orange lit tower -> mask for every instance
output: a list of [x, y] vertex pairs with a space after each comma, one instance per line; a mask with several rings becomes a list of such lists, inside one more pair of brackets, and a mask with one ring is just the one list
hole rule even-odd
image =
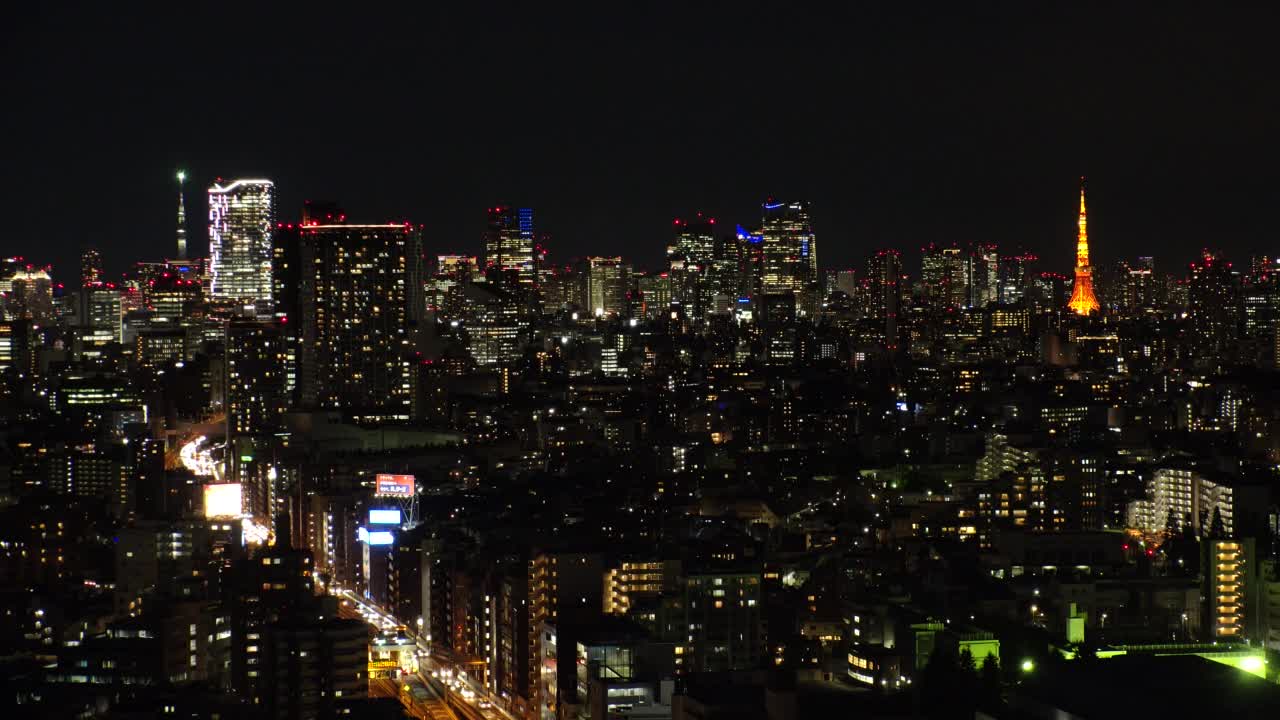
[[1082, 177], [1080, 191], [1080, 204], [1078, 220], [1078, 232], [1074, 287], [1067, 307], [1077, 315], [1087, 315], [1100, 311], [1100, 306], [1094, 294], [1089, 256], [1087, 232], [1086, 197], [1086, 180]]

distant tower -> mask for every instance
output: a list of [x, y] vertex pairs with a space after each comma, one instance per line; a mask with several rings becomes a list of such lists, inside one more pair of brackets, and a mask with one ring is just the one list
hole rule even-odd
[[103, 267], [101, 255], [97, 249], [93, 248], [87, 248], [82, 252], [81, 259], [81, 283], [82, 287], [88, 287], [102, 282], [103, 278]]
[[488, 209], [488, 227], [485, 237], [486, 265], [504, 271], [515, 271], [520, 284], [531, 285], [535, 283], [534, 262], [534, 230], [532, 209], [499, 206]]
[[1086, 185], [1085, 178], [1081, 177], [1080, 204], [1078, 220], [1077, 259], [1075, 270], [1075, 277], [1072, 295], [1068, 303], [1068, 308], [1074, 313], [1085, 316], [1099, 311], [1100, 306], [1094, 294], [1089, 256], [1086, 209]]
[[179, 170], [177, 174], [177, 178], [179, 187], [178, 198], [178, 204], [177, 227], [176, 235], [177, 241], [177, 259], [182, 260], [187, 259], [186, 217], [184, 203], [184, 184], [186, 175], [185, 171]]

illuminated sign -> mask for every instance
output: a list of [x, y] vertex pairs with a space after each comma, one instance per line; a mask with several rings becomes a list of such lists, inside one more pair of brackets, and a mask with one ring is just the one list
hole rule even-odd
[[369, 513], [369, 525], [401, 525], [401, 512], [397, 509], [371, 509]]
[[368, 662], [368, 671], [382, 670], [395, 669], [399, 667], [398, 662], [393, 660], [382, 660], [378, 661], [372, 661]]
[[376, 479], [375, 495], [383, 497], [413, 497], [415, 479], [413, 475], [377, 474]]
[[221, 484], [207, 484], [203, 486], [204, 508], [204, 518], [222, 518], [239, 517], [243, 514], [242, 497], [242, 486], [238, 483], [225, 483]]
[[364, 527], [357, 527], [357, 540], [370, 546], [384, 546], [394, 544], [394, 534], [390, 531], [380, 530], [370, 531]]

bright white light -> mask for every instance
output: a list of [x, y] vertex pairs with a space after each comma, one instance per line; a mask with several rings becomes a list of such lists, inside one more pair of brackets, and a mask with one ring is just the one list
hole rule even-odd
[[223, 518], [240, 517], [243, 512], [242, 499], [242, 486], [238, 483], [224, 483], [222, 484], [208, 484], [204, 486], [204, 517], [209, 518]]

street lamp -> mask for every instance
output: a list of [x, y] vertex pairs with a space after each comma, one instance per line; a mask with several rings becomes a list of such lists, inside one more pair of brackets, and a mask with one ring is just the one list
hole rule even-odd
[[1021, 664], [1020, 668], [1023, 673], [1030, 673], [1034, 670], [1035, 666], [1034, 662], [1030, 659], [1024, 659]]

